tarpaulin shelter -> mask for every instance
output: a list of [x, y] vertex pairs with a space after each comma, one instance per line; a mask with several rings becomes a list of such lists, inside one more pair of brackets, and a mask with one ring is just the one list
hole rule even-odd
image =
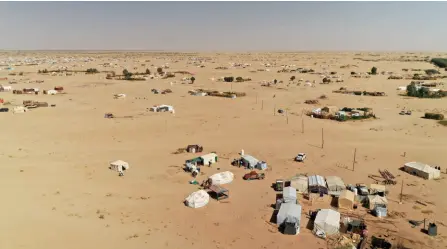
[[283, 203], [280, 208], [278, 213], [276, 217], [276, 222], [278, 226], [283, 226], [285, 222], [290, 223], [295, 223], [297, 228], [297, 233], [299, 233], [299, 229], [301, 220], [301, 212], [302, 208], [299, 204], [293, 203]]
[[308, 191], [308, 178], [305, 176], [299, 176], [292, 178], [290, 181], [290, 186], [295, 188], [296, 189], [298, 193], [307, 193]]
[[314, 221], [314, 227], [313, 232], [315, 233], [320, 232], [324, 232], [324, 234], [329, 235], [339, 234], [340, 224], [340, 213], [336, 211], [329, 209], [323, 209], [318, 212], [316, 217]]
[[292, 187], [288, 186], [290, 187], [284, 187], [283, 192], [283, 198], [284, 202], [289, 203], [287, 202], [292, 202], [296, 203], [297, 199], [296, 189]]
[[338, 198], [338, 207], [342, 209], [346, 209], [350, 210], [353, 208], [355, 196], [354, 192], [348, 190], [345, 190], [341, 191], [340, 195]]
[[368, 198], [368, 202], [370, 210], [373, 210], [377, 207], [375, 206], [385, 207], [387, 206], [388, 202], [386, 197], [384, 197], [377, 195], [369, 195]]
[[328, 189], [328, 194], [330, 195], [339, 196], [341, 191], [346, 189], [346, 187], [343, 181], [340, 177], [336, 176], [327, 176], [326, 179], [326, 181]]

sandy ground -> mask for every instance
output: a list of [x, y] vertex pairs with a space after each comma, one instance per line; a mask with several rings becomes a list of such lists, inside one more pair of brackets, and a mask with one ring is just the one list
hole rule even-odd
[[[381, 70], [403, 74], [402, 68], [435, 68], [430, 63], [395, 61], [406, 54], [384, 54], [377, 56], [353, 54], [303, 53], [171, 55], [137, 54], [37, 54], [27, 56], [74, 57], [93, 57], [95, 61], [89, 63], [73, 62], [64, 64], [71, 69], [94, 68], [119, 72], [124, 69], [144, 71], [148, 66], [153, 73], [157, 67], [169, 61], [171, 68], [164, 71], [186, 70], [195, 72], [196, 83], [180, 85], [181, 74], [174, 78], [132, 82], [105, 79], [105, 74], [62, 76], [37, 75], [37, 69], [50, 69], [51, 65], [15, 66], [14, 72], [24, 72], [24, 76], [8, 76], [9, 70], [0, 70], [0, 78], [19, 81], [13, 88], [36, 87], [47, 90], [62, 85], [68, 94], [60, 95], [14, 95], [10, 92], [0, 93], [0, 98], [18, 105], [25, 99], [44, 101], [57, 106], [34, 109], [24, 114], [0, 113], [2, 149], [0, 153], [2, 204], [0, 208], [0, 248], [59, 248], [170, 248], [284, 248], [290, 246], [305, 248], [327, 248], [326, 242], [315, 237], [306, 226], [308, 209], [330, 208], [330, 200], [322, 200], [311, 205], [306, 199], [299, 200], [303, 207], [301, 233], [297, 236], [282, 235], [270, 222], [276, 193], [270, 187], [275, 180], [301, 173], [341, 176], [346, 183], [373, 183], [368, 174], [378, 175], [378, 169], [387, 169], [395, 175], [399, 184], [389, 187], [389, 212], [403, 212], [405, 217], [389, 217], [380, 220], [358, 209], [356, 215], [364, 216], [370, 228], [370, 234], [389, 234], [411, 244], [411, 248], [447, 248], [447, 201], [442, 190], [447, 186], [446, 180], [427, 181], [397, 170], [406, 162], [418, 161], [447, 168], [447, 129], [434, 121], [420, 118], [425, 111], [436, 110], [447, 113], [447, 99], [416, 99], [399, 96], [396, 87], [408, 85], [409, 80], [387, 80], [388, 76], [379, 75], [366, 79], [350, 78], [350, 71], [367, 72], [374, 66]], [[210, 168], [203, 168], [199, 181], [214, 173], [229, 170], [235, 174], [235, 181], [226, 186], [230, 191], [230, 199], [220, 202], [213, 200], [204, 208], [193, 209], [183, 206], [184, 198], [199, 187], [187, 183], [193, 178], [182, 170], [182, 165], [192, 154], [172, 154], [179, 148], [196, 143], [203, 145], [206, 152], [217, 151], [221, 160]], [[315, 106], [304, 104], [304, 100], [316, 98], [325, 93], [329, 99], [320, 100], [321, 106], [372, 107], [378, 119], [374, 120], [339, 123], [335, 121], [301, 117], [301, 112]], [[266, 180], [246, 182], [241, 179], [247, 171], [229, 165], [241, 150], [269, 163]], [[321, 86], [319, 75], [277, 72], [282, 64], [311, 68], [320, 73], [325, 65], [328, 71], [336, 71], [345, 81]], [[191, 96], [186, 92], [197, 88], [246, 92], [248, 96], [234, 99]], [[420, 228], [412, 228], [407, 219], [421, 220], [425, 218], [438, 223], [438, 237], [430, 237], [420, 232]], [[385, 97], [355, 96], [331, 93], [343, 85], [354, 90], [386, 91]], [[128, 161], [131, 167], [122, 178], [108, 168], [108, 162], [118, 159]], [[231, 76], [252, 77], [251, 82], [233, 84], [211, 81], [210, 77]], [[175, 116], [167, 113], [151, 113], [145, 110], [155, 104], [169, 104], [176, 108]], [[307, 80], [317, 80], [316, 87], [288, 85], [291, 75]], [[216, 66], [229, 66], [228, 62], [252, 63], [250, 67], [215, 71]], [[188, 57], [209, 57], [203, 69], [188, 63]], [[278, 64], [269, 72], [248, 72], [262, 67], [259, 60]], [[272, 87], [262, 87], [259, 82], [274, 79], [286, 82]], [[298, 152], [306, 152], [308, 157], [304, 164], [292, 161]], [[173, 90], [173, 94], [155, 95], [150, 92], [152, 88]], [[116, 68], [105, 68], [99, 65], [112, 59], [118, 59]], [[134, 118], [104, 119], [105, 112]], [[398, 114], [403, 106], [414, 111], [412, 116], [403, 116]], [[404, 183], [404, 202], [398, 204], [402, 179]], [[288, 117], [274, 113], [275, 108], [288, 110]], [[112, 99], [115, 93], [126, 93], [126, 99]], [[46, 81], [41, 84], [27, 84], [23, 79]], [[384, 61], [362, 61], [354, 58], [374, 59], [389, 58]], [[23, 57], [27, 54], [3, 54], [2, 57]], [[351, 167], [355, 148], [357, 156], [354, 172]], [[320, 148], [322, 128], [324, 132], [324, 148]], [[343, 69], [339, 67], [348, 64], [359, 66]], [[427, 206], [417, 205], [416, 200], [426, 202]]]

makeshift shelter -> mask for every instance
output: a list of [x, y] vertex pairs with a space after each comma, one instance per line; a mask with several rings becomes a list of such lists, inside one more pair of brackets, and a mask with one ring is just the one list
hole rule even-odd
[[58, 94], [58, 91], [52, 89], [45, 92], [47, 93], [45, 94], [50, 95], [54, 95]]
[[276, 218], [276, 222], [278, 226], [284, 226], [287, 224], [294, 223], [295, 230], [295, 234], [298, 234], [300, 230], [301, 214], [302, 207], [298, 204], [294, 203], [283, 203], [280, 208], [278, 213], [277, 214]]
[[321, 176], [317, 175], [313, 175], [308, 177], [308, 181], [309, 185], [308, 187], [308, 191], [312, 193], [322, 193], [327, 194], [328, 192], [325, 179]]
[[216, 200], [226, 199], [229, 198], [229, 190], [226, 189], [219, 185], [211, 185], [209, 188], [210, 191], [214, 196]]
[[204, 206], [208, 204], [210, 197], [208, 193], [204, 190], [200, 190], [190, 194], [189, 196], [185, 198], [185, 205], [186, 205], [192, 208], [199, 208]]
[[129, 169], [129, 164], [127, 162], [120, 160], [116, 160], [118, 161], [111, 162], [110, 165], [110, 169], [120, 172], [124, 172], [122, 171], [125, 170]]
[[28, 108], [27, 108], [23, 106], [17, 106], [13, 108], [13, 113], [24, 113], [28, 111]]
[[234, 174], [231, 172], [227, 171], [225, 172], [217, 173], [209, 177], [213, 185], [220, 185], [227, 184], [232, 182], [234, 178]]
[[440, 170], [438, 170], [433, 167], [429, 166], [429, 165], [418, 162], [410, 162], [405, 164], [403, 170], [408, 173], [414, 175], [418, 176], [422, 178], [430, 180], [433, 179], [439, 179], [440, 177]]
[[328, 106], [324, 107], [320, 110], [323, 112], [332, 113], [330, 114], [335, 114], [338, 110], [339, 109], [335, 106]]
[[386, 187], [385, 185], [377, 184], [370, 184], [369, 193], [369, 194], [373, 195], [376, 194], [385, 195], [386, 191]]
[[338, 198], [338, 207], [341, 209], [345, 209], [352, 210], [353, 208], [355, 196], [354, 192], [348, 190], [345, 190], [341, 191], [340, 195]]
[[378, 195], [369, 195], [368, 198], [368, 203], [370, 210], [374, 210], [377, 207], [386, 207], [388, 203], [388, 202], [386, 198]]
[[260, 163], [259, 161], [257, 165], [256, 163], [256, 168], [260, 170], [266, 170], [268, 167], [266, 162], [262, 161], [260, 161]]
[[292, 178], [290, 181], [290, 186], [296, 189], [298, 193], [306, 193], [308, 190], [308, 178], [305, 176], [299, 176]]
[[313, 232], [316, 233], [322, 233], [322, 232], [326, 235], [332, 235], [337, 234], [339, 233], [340, 225], [340, 213], [336, 211], [329, 209], [323, 209], [318, 212], [314, 221], [314, 225]]
[[380, 218], [382, 217], [386, 217], [387, 215], [387, 207], [385, 206], [377, 206], [374, 208], [374, 212], [373, 212], [376, 216]]
[[328, 194], [336, 196], [339, 196], [341, 191], [345, 190], [346, 188], [346, 187], [343, 181], [340, 177], [336, 176], [327, 176], [326, 179], [327, 186], [328, 190]]
[[212, 164], [217, 162], [218, 158], [217, 154], [213, 153], [211, 153], [204, 155], [200, 156], [201, 160], [202, 158], [203, 165], [209, 165], [209, 162], [213, 163]]
[[197, 145], [198, 144], [194, 145], [188, 145], [186, 149], [187, 151], [187, 152], [191, 153], [202, 152], [203, 150], [203, 146]]
[[292, 202], [296, 203], [297, 199], [296, 189], [292, 187], [288, 186], [290, 187], [284, 187], [283, 192], [283, 199], [285, 203]]
[[242, 165], [247, 168], [254, 169], [259, 162], [259, 160], [250, 155], [244, 154], [246, 155], [242, 155], [240, 160]]

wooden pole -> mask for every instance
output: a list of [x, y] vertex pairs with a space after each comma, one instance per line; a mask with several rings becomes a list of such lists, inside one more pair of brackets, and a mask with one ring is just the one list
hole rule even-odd
[[258, 102], [258, 93], [256, 93], [256, 105]]
[[263, 108], [264, 104], [262, 103], [264, 103], [262, 99], [261, 111], [262, 109], [263, 111]]
[[288, 115], [288, 111], [286, 111], [286, 121], [287, 125], [289, 122]]
[[304, 120], [302, 116], [302, 132], [304, 135]]
[[356, 157], [356, 147], [355, 149], [353, 159], [353, 171], [355, 171], [355, 167]]
[[276, 116], [276, 103], [274, 106], [274, 116]]
[[324, 131], [322, 127], [322, 138], [321, 136], [322, 140], [322, 148], [324, 148]]
[[402, 203], [403, 193], [403, 185], [404, 181], [402, 179], [401, 188], [400, 199], [400, 203]]

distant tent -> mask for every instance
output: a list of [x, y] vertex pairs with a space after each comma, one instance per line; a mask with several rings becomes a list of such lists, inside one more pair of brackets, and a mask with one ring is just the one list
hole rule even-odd
[[342, 209], [346, 209], [350, 210], [353, 208], [355, 195], [352, 191], [346, 190], [342, 190], [344, 191], [341, 191], [340, 195], [338, 198], [338, 207]]
[[292, 178], [290, 182], [290, 186], [295, 188], [296, 189], [298, 193], [307, 193], [308, 191], [308, 178], [305, 176], [298, 176], [293, 178]]
[[410, 174], [418, 176], [422, 178], [430, 180], [432, 179], [436, 179], [440, 178], [440, 170], [435, 169], [435, 168], [423, 163], [417, 162], [409, 162], [404, 165], [404, 171]]
[[340, 213], [336, 211], [329, 209], [323, 209], [318, 212], [316, 217], [314, 221], [314, 230], [313, 228], [314, 233], [324, 232], [324, 234], [329, 235], [339, 234], [340, 224]]
[[227, 171], [225, 172], [217, 173], [209, 177], [209, 179], [211, 179], [213, 185], [220, 185], [227, 184], [232, 182], [234, 178], [234, 174], [231, 172]]
[[188, 196], [185, 200], [185, 204], [190, 207], [195, 208], [199, 208], [204, 206], [208, 204], [210, 197], [208, 193], [204, 190], [200, 190], [195, 192], [194, 192]]

